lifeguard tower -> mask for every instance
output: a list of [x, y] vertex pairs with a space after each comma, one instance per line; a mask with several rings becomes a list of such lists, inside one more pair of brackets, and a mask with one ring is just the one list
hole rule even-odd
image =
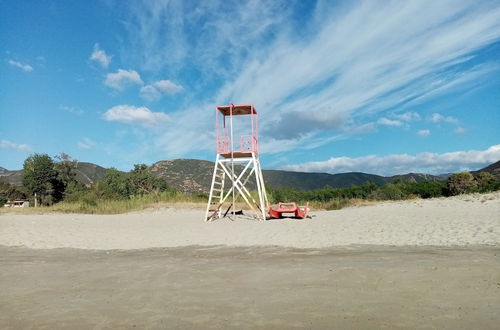
[[[226, 216], [230, 214], [234, 215], [237, 201], [240, 196], [251, 210], [256, 218], [260, 220], [266, 220], [266, 209], [268, 202], [259, 160], [258, 145], [258, 115], [253, 105], [231, 105], [217, 106], [215, 111], [216, 119], [216, 159], [205, 217], [205, 221], [212, 221]], [[250, 193], [249, 188], [250, 184], [257, 188], [258, 197]]]

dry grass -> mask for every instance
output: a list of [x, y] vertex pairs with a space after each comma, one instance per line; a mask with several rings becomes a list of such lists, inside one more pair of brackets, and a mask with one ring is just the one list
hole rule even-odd
[[206, 199], [200, 196], [183, 194], [179, 193], [166, 192], [161, 194], [153, 195], [137, 196], [129, 199], [113, 200], [87, 200], [72, 202], [61, 202], [50, 206], [23, 208], [4, 208], [0, 209], [0, 214], [11, 213], [41, 214], [54, 213], [73, 213], [96, 214], [120, 214], [135, 211], [140, 211], [145, 209], [170, 207], [185, 208], [192, 208], [201, 209], [206, 206]]
[[[62, 202], [49, 206], [22, 208], [0, 208], [0, 215], [9, 213], [32, 214], [63, 213], [102, 214], [119, 214], [150, 209], [172, 208], [193, 209], [203, 210], [206, 206], [207, 200], [199, 197], [188, 195], [184, 195], [173, 198], [163, 198], [156, 196], [146, 196], [123, 200], [107, 200], [87, 202], [83, 201], [73, 202]], [[311, 202], [307, 204], [311, 210], [336, 210], [348, 207], [356, 207], [372, 205], [378, 202], [376, 201], [359, 199], [335, 199], [328, 202]], [[250, 210], [243, 200], [237, 200], [236, 209]], [[300, 206], [305, 205], [305, 203], [298, 203]]]
[[[118, 200], [87, 200], [72, 202], [61, 202], [50, 206], [23, 208], [0, 208], [0, 215], [10, 213], [33, 214], [62, 213], [106, 214], [119, 214], [150, 209], [172, 208], [195, 209], [203, 210], [206, 206], [207, 201], [206, 197], [186, 194], [168, 192], [163, 194], [153, 195], [139, 196], [128, 199]], [[311, 210], [338, 210], [347, 207], [360, 207], [380, 203], [380, 201], [359, 199], [333, 199], [327, 202], [309, 202], [308, 205]], [[250, 210], [244, 201], [241, 197], [237, 199], [236, 209]], [[306, 205], [306, 203], [298, 203], [298, 205]]]
[[309, 202], [309, 208], [317, 210], [338, 210], [347, 207], [358, 207], [372, 205], [381, 202], [379, 201], [371, 200], [367, 200], [355, 198], [351, 199], [333, 199], [327, 202]]

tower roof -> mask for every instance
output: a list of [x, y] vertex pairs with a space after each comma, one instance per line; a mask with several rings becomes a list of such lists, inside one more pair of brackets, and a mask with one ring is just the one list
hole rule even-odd
[[[233, 105], [233, 115], [246, 115], [255, 114], [257, 113], [253, 105], [249, 104], [245, 104], [247, 105]], [[229, 116], [230, 114], [230, 105], [227, 105], [223, 106], [217, 106], [217, 110], [218, 110], [225, 116]]]

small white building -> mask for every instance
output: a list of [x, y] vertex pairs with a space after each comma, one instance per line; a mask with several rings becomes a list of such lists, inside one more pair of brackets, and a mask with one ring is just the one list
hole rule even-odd
[[4, 205], [4, 207], [29, 207], [29, 201], [27, 200], [15, 200], [13, 201], [7, 201]]

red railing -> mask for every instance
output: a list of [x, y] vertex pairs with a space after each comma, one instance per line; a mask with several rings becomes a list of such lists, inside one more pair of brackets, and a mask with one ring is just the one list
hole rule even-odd
[[[257, 140], [254, 136], [250, 135], [241, 136], [239, 143], [235, 143], [235, 148], [234, 152], [251, 152], [258, 153], [258, 145]], [[229, 136], [218, 136], [217, 139], [217, 154], [226, 154], [231, 152], [231, 146]]]
[[239, 143], [240, 151], [243, 152], [253, 152], [257, 153], [257, 141], [255, 137], [251, 135], [244, 135], [243, 137], [242, 135]]
[[230, 140], [228, 136], [218, 136], [217, 139], [217, 153], [220, 154], [225, 154], [230, 152]]

